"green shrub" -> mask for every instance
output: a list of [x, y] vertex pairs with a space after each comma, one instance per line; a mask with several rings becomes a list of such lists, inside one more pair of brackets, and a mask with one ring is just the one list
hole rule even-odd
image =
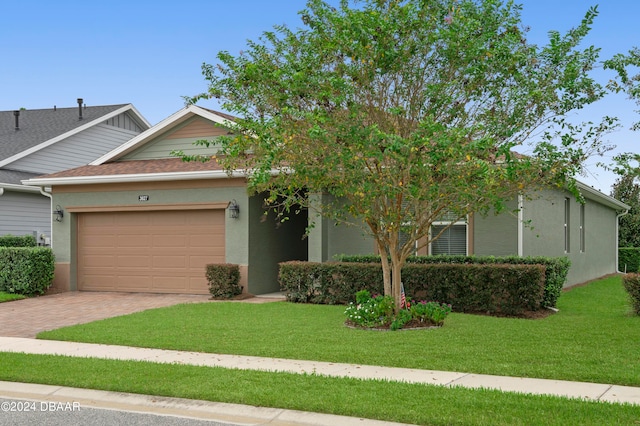
[[431, 302], [424, 301], [416, 302], [411, 300], [409, 309], [413, 319], [422, 322], [431, 323], [435, 325], [442, 325], [445, 319], [452, 310], [452, 306], [449, 304], [430, 301]]
[[234, 264], [208, 264], [206, 267], [206, 276], [211, 294], [214, 299], [230, 299], [242, 293], [242, 288], [239, 284], [240, 276], [239, 266]]
[[629, 295], [633, 311], [635, 314], [640, 315], [640, 274], [633, 273], [623, 275], [623, 284], [625, 289]]
[[[541, 265], [467, 264], [444, 264], [407, 264], [403, 270], [403, 282], [406, 293], [420, 299], [440, 301], [452, 304], [455, 310], [461, 312], [484, 312], [517, 315], [527, 311], [543, 308], [544, 292], [545, 267]], [[359, 290], [367, 290], [374, 295], [384, 293], [381, 263], [330, 263], [286, 262], [281, 264], [279, 277], [281, 289], [286, 292], [287, 300], [295, 302], [334, 304], [347, 304]]]
[[25, 295], [44, 294], [53, 282], [55, 261], [52, 249], [47, 247], [0, 247], [0, 291]]
[[[547, 257], [529, 257], [507, 256], [498, 257], [492, 256], [436, 255], [438, 256], [412, 256], [407, 259], [407, 264], [438, 264], [442, 263], [453, 264], [523, 264], [531, 265], [536, 264], [545, 265], [545, 276], [544, 295], [542, 305], [544, 307], [555, 307], [560, 296], [565, 283], [570, 266], [570, 260], [566, 257], [553, 258]], [[380, 262], [380, 257], [377, 255], [343, 255], [337, 257], [340, 262], [360, 262], [365, 263]]]
[[37, 243], [36, 238], [32, 235], [15, 236], [10, 234], [6, 235], [0, 236], [0, 247], [36, 247]]
[[380, 264], [359, 264], [359, 267], [355, 267], [351, 264], [339, 262], [316, 263], [312, 262], [292, 261], [279, 264], [279, 277], [280, 288], [286, 292], [287, 300], [291, 302], [323, 304], [346, 304], [353, 300], [354, 294], [361, 290], [366, 289], [375, 294], [382, 294], [384, 289]]
[[623, 272], [634, 273], [640, 272], [640, 248], [632, 247], [626, 247], [624, 248], [619, 248], [618, 265], [618, 270]]

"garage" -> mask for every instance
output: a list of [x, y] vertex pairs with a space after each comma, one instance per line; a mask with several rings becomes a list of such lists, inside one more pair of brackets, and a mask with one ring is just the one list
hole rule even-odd
[[225, 217], [223, 208], [194, 210], [118, 211], [77, 213], [77, 281], [79, 290], [168, 293], [209, 294], [205, 276], [205, 265], [211, 263], [225, 263]]

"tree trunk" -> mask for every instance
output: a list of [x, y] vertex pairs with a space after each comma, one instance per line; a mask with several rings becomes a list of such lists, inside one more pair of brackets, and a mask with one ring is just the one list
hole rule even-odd
[[396, 252], [391, 255], [391, 277], [393, 293], [393, 297], [395, 302], [395, 313], [399, 312], [401, 308], [401, 289], [402, 285], [401, 276], [402, 262], [400, 254]]
[[391, 271], [388, 259], [388, 254], [386, 248], [378, 241], [376, 241], [378, 245], [378, 250], [380, 254], [382, 267], [383, 278], [384, 296], [392, 295], [392, 284]]

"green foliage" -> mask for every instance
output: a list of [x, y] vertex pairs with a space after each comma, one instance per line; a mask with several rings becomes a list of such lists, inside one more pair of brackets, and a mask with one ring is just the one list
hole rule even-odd
[[348, 320], [354, 324], [363, 327], [378, 327], [387, 325], [392, 321], [394, 312], [394, 300], [389, 296], [378, 295], [371, 297], [368, 291], [364, 290], [356, 294], [357, 303], [349, 303], [345, 311]]
[[633, 311], [635, 314], [640, 315], [640, 274], [625, 274], [623, 277], [623, 283], [624, 287], [628, 294], [630, 299]]
[[618, 270], [620, 271], [633, 273], [640, 272], [640, 247], [622, 247], [618, 249], [619, 256], [618, 257]]
[[24, 235], [20, 236], [8, 235], [0, 236], [0, 247], [36, 247], [37, 243], [36, 238], [32, 235]]
[[436, 325], [442, 325], [442, 324], [447, 316], [452, 310], [452, 306], [449, 304], [430, 301], [431, 302], [423, 301], [417, 302], [413, 301], [410, 304], [410, 310], [412, 318], [416, 319], [421, 322], [425, 322], [432, 323]]
[[0, 247], [0, 291], [27, 295], [44, 294], [51, 285], [54, 275], [55, 262], [53, 252], [51, 248], [39, 247]]
[[350, 302], [345, 311], [347, 321], [356, 326], [368, 328], [388, 328], [392, 330], [399, 330], [412, 321], [419, 322], [418, 326], [441, 326], [447, 316], [452, 310], [451, 305], [437, 302], [428, 302], [424, 301], [418, 302], [409, 301], [407, 309], [401, 309], [394, 313], [394, 299], [389, 296], [376, 295], [372, 296], [368, 290], [362, 290], [356, 293], [356, 303]]
[[211, 294], [214, 299], [230, 299], [242, 293], [242, 288], [239, 284], [240, 276], [239, 266], [234, 264], [208, 264], [206, 267], [206, 276]]
[[[608, 88], [616, 92], [623, 92], [627, 94], [629, 98], [635, 101], [637, 105], [640, 105], [640, 73], [638, 73], [638, 67], [640, 67], [640, 48], [634, 47], [626, 54], [617, 54], [612, 58], [604, 62], [604, 68], [614, 70], [618, 74], [618, 78], [609, 82]], [[623, 154], [622, 159], [627, 155], [631, 155], [625, 160], [632, 159], [638, 160], [638, 154]], [[633, 131], [640, 129], [640, 122], [636, 122], [632, 127]], [[628, 168], [623, 167], [620, 171], [629, 172]], [[636, 167], [635, 171], [636, 175], [638, 171]]]
[[[526, 311], [534, 311], [543, 308], [545, 267], [541, 265], [467, 264], [442, 263], [436, 264], [414, 264], [406, 264], [403, 270], [404, 284], [407, 293], [420, 299], [441, 301], [452, 305], [457, 312], [485, 312], [497, 314], [518, 315]], [[347, 304], [359, 290], [366, 290], [373, 294], [380, 294], [382, 286], [382, 269], [380, 263], [317, 263], [296, 261], [280, 263], [280, 285], [287, 295], [287, 300], [297, 302], [337, 304]]]
[[341, 262], [335, 263], [320, 263], [295, 261], [280, 263], [278, 277], [281, 289], [287, 292], [287, 300], [293, 302], [327, 304], [346, 304], [353, 300], [354, 294], [361, 290], [367, 290], [374, 294], [383, 294], [383, 279], [380, 265], [370, 264], [355, 265]]
[[[428, 264], [440, 263], [463, 264], [510, 264], [545, 265], [545, 275], [544, 296], [542, 304], [543, 307], [555, 307], [560, 296], [567, 277], [570, 266], [570, 260], [566, 257], [553, 258], [545, 257], [492, 256], [437, 255], [439, 256], [411, 256], [407, 258], [407, 263]], [[367, 263], [376, 262], [380, 262], [380, 256], [371, 254], [372, 255], [343, 255], [337, 257], [339, 261], [346, 262], [362, 262]]]
[[[607, 151], [601, 137], [616, 126], [616, 120], [606, 116], [601, 123], [574, 123], [574, 112], [602, 98], [606, 90], [589, 75], [598, 60], [599, 48], [582, 46], [598, 11], [591, 7], [580, 24], [564, 34], [551, 30], [548, 45], [529, 44], [518, 5], [492, 0], [344, 0], [335, 8], [321, 0], [309, 0], [301, 13], [302, 27], [296, 31], [280, 25], [253, 41], [237, 56], [220, 51], [217, 65], [202, 65], [209, 89], [189, 101], [217, 98], [223, 109], [239, 117], [229, 125], [235, 134], [219, 138], [223, 155], [215, 157], [226, 170], [248, 170], [248, 185], [255, 192], [268, 192], [272, 206], [284, 214], [294, 205], [314, 208], [326, 217], [359, 226], [372, 236], [391, 263], [384, 276], [384, 294], [392, 294], [398, 303], [401, 266], [418, 241], [425, 245], [431, 243], [430, 224], [448, 214], [454, 219], [503, 209], [507, 201], [524, 192], [532, 196], [538, 188], [549, 186], [566, 187], [578, 195], [573, 177], [590, 155]], [[310, 198], [307, 194], [327, 194]], [[515, 155], [516, 150], [528, 156]]]
[[[611, 196], [627, 204], [631, 207], [627, 214], [619, 218], [619, 231], [618, 235], [619, 247], [640, 247], [640, 186], [637, 182], [637, 177], [633, 174], [627, 173], [617, 179], [612, 188]], [[637, 269], [632, 270], [637, 272]]]

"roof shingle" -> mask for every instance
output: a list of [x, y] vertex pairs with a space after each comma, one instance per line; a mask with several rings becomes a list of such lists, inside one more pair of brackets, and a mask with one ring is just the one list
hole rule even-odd
[[19, 110], [19, 130], [16, 130], [14, 111], [0, 111], [0, 160], [8, 158], [77, 128], [123, 107], [128, 104], [118, 104], [120, 105], [92, 106], [83, 107], [82, 111], [83, 119], [79, 119], [79, 108], [66, 108], [23, 110]]

